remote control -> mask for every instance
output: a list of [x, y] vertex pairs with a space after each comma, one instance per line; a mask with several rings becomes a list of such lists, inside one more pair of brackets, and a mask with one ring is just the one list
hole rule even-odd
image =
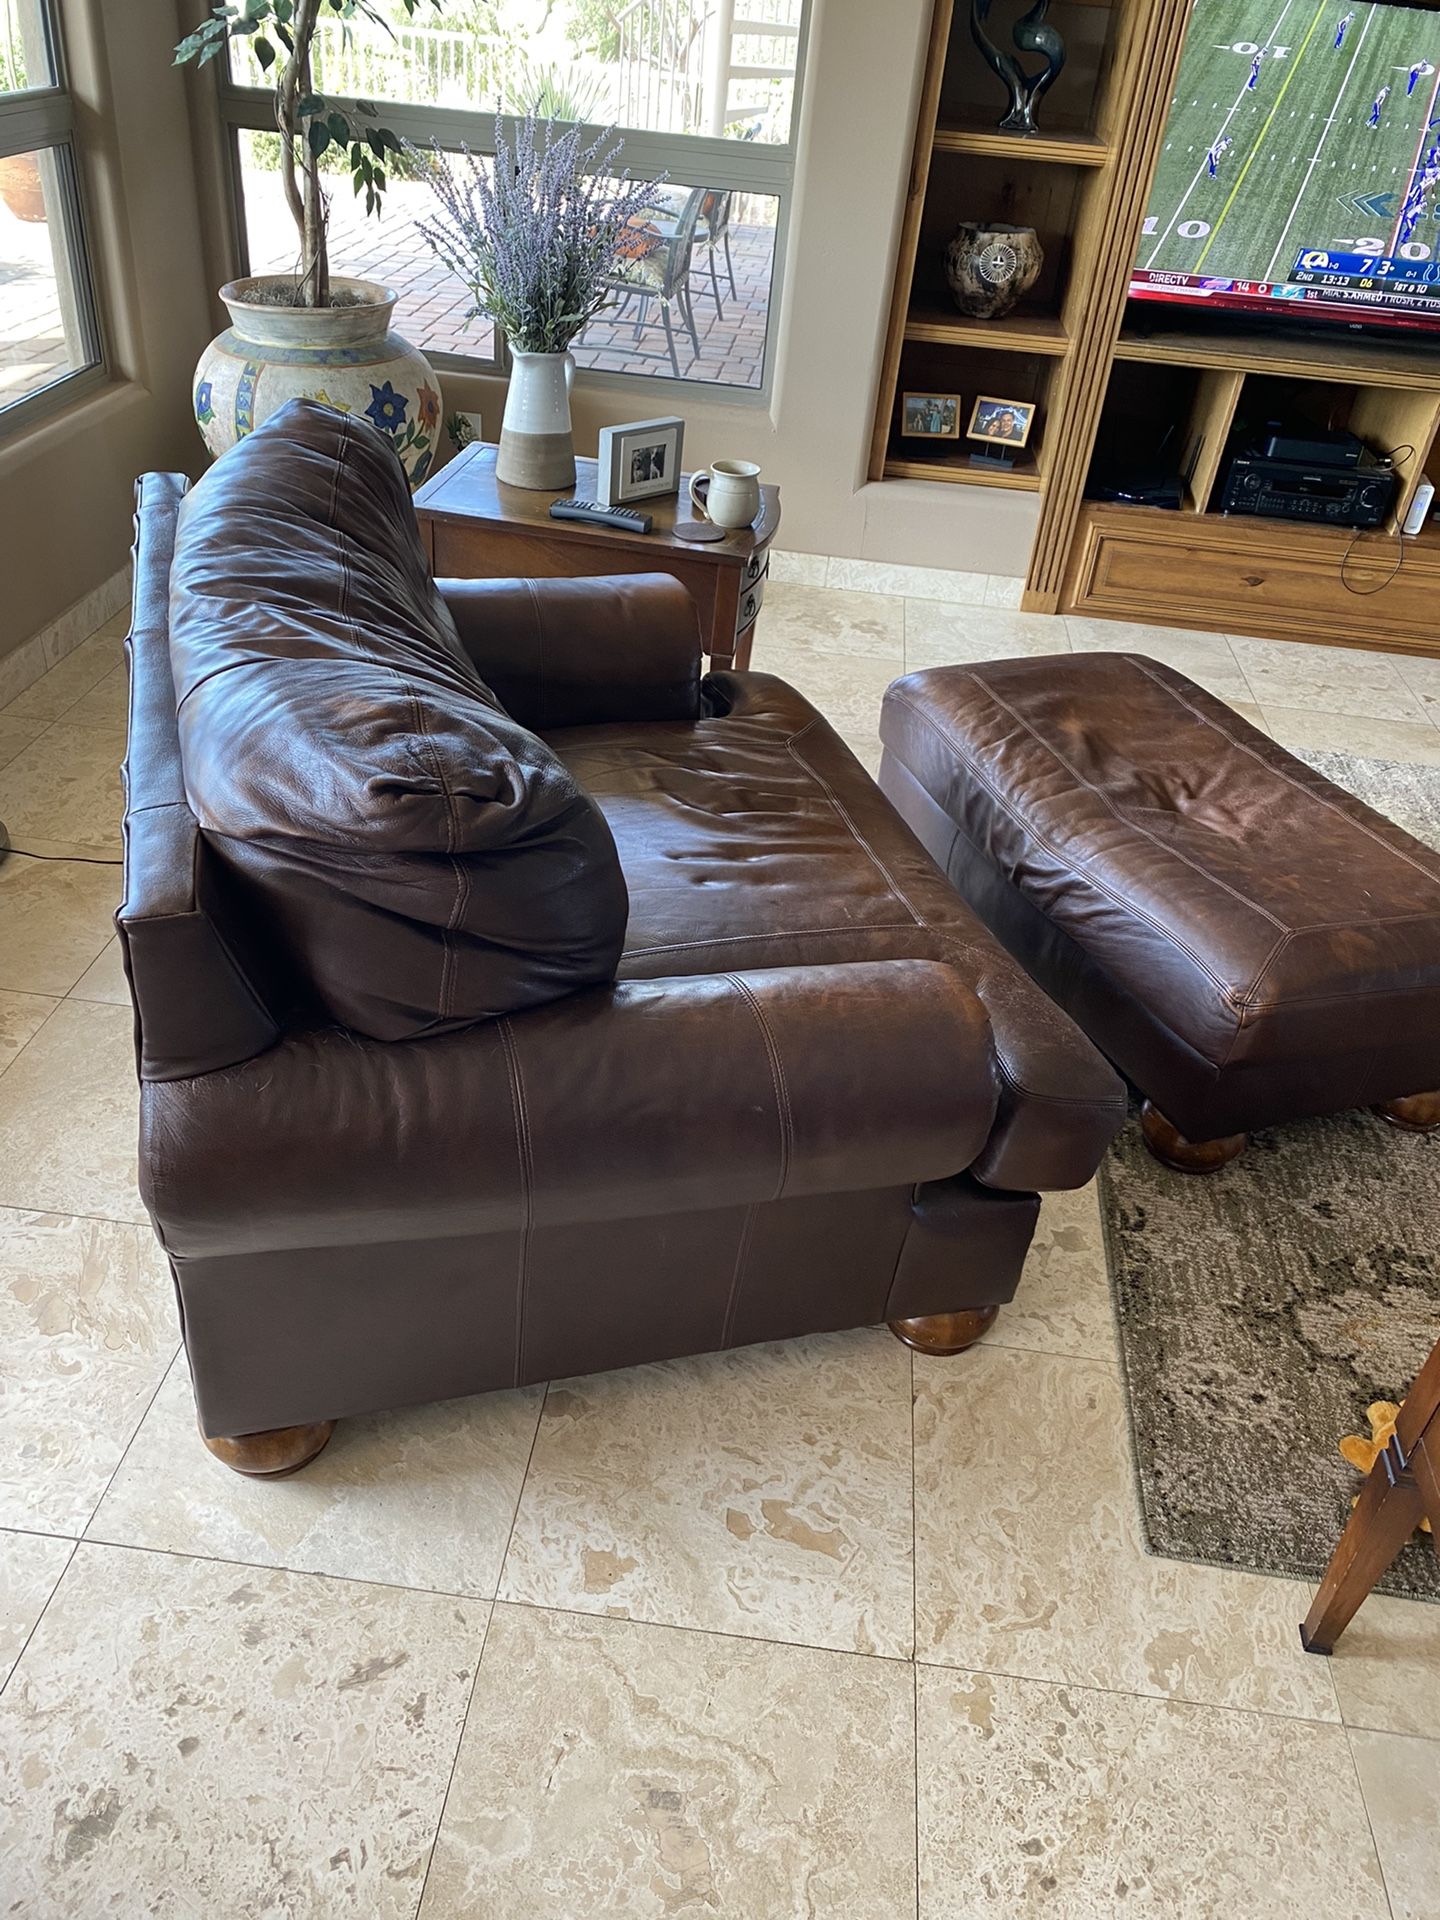
[[555, 520], [567, 520], [612, 527], [618, 530], [648, 535], [653, 525], [652, 516], [631, 509], [605, 506], [598, 502], [574, 499], [553, 502], [548, 515]]

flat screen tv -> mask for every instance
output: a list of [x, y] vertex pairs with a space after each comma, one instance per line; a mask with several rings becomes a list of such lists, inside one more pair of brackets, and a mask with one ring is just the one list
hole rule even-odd
[[1136, 300], [1162, 301], [1193, 313], [1228, 311], [1295, 319], [1440, 330], [1440, 14], [1396, 5], [1330, 0], [1196, 0], [1129, 289]]

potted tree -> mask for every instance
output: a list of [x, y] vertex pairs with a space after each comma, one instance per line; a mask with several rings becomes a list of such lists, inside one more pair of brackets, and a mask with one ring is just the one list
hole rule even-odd
[[[391, 437], [414, 483], [421, 481], [432, 464], [440, 420], [438, 381], [423, 355], [389, 328], [397, 294], [379, 282], [330, 275], [322, 168], [339, 157], [368, 213], [379, 212], [387, 187], [389, 159], [403, 148], [369, 101], [339, 101], [316, 90], [311, 69], [316, 32], [327, 14], [347, 23], [360, 19], [393, 31], [379, 0], [244, 0], [221, 6], [175, 49], [175, 64], [208, 64], [232, 42], [247, 42], [262, 72], [273, 77], [281, 185], [299, 237], [297, 272], [236, 279], [219, 290], [233, 323], [201, 355], [194, 383], [194, 414], [209, 452], [221, 454], [292, 396], [306, 395], [366, 416]], [[428, 9], [440, 13], [445, 0], [392, 0], [411, 18]]]

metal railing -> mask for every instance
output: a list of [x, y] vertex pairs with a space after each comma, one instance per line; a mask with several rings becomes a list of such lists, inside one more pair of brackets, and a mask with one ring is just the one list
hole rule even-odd
[[617, 17], [619, 50], [614, 114], [619, 124], [663, 132], [720, 136], [737, 123], [754, 123], [754, 134], [763, 139], [787, 139], [800, 32], [801, 0], [633, 0]]

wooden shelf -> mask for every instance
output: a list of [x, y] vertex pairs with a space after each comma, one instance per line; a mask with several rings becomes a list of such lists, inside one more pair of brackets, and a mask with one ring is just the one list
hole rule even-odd
[[933, 143], [935, 152], [990, 156], [1058, 165], [1097, 167], [1105, 165], [1111, 154], [1108, 144], [1082, 129], [1045, 130], [1028, 135], [942, 122], [936, 126]]
[[1011, 470], [989, 469], [969, 464], [969, 446], [961, 441], [954, 453], [912, 457], [892, 451], [885, 461], [884, 474], [887, 479], [901, 478], [1039, 492], [1043, 483], [1042, 470], [1033, 455], [1022, 452]]
[[1016, 313], [1001, 320], [980, 320], [964, 316], [935, 296], [917, 291], [911, 301], [904, 327], [904, 340], [909, 343], [923, 343], [1030, 353], [1059, 359], [1068, 352], [1069, 336], [1061, 320], [1055, 315]]
[[1351, 339], [1281, 337], [1262, 329], [1210, 334], [1177, 330], [1142, 333], [1132, 328], [1123, 331], [1115, 349], [1116, 360], [1231, 370], [1308, 379], [1329, 378], [1343, 383], [1440, 391], [1440, 352], [1432, 347], [1358, 337]]

